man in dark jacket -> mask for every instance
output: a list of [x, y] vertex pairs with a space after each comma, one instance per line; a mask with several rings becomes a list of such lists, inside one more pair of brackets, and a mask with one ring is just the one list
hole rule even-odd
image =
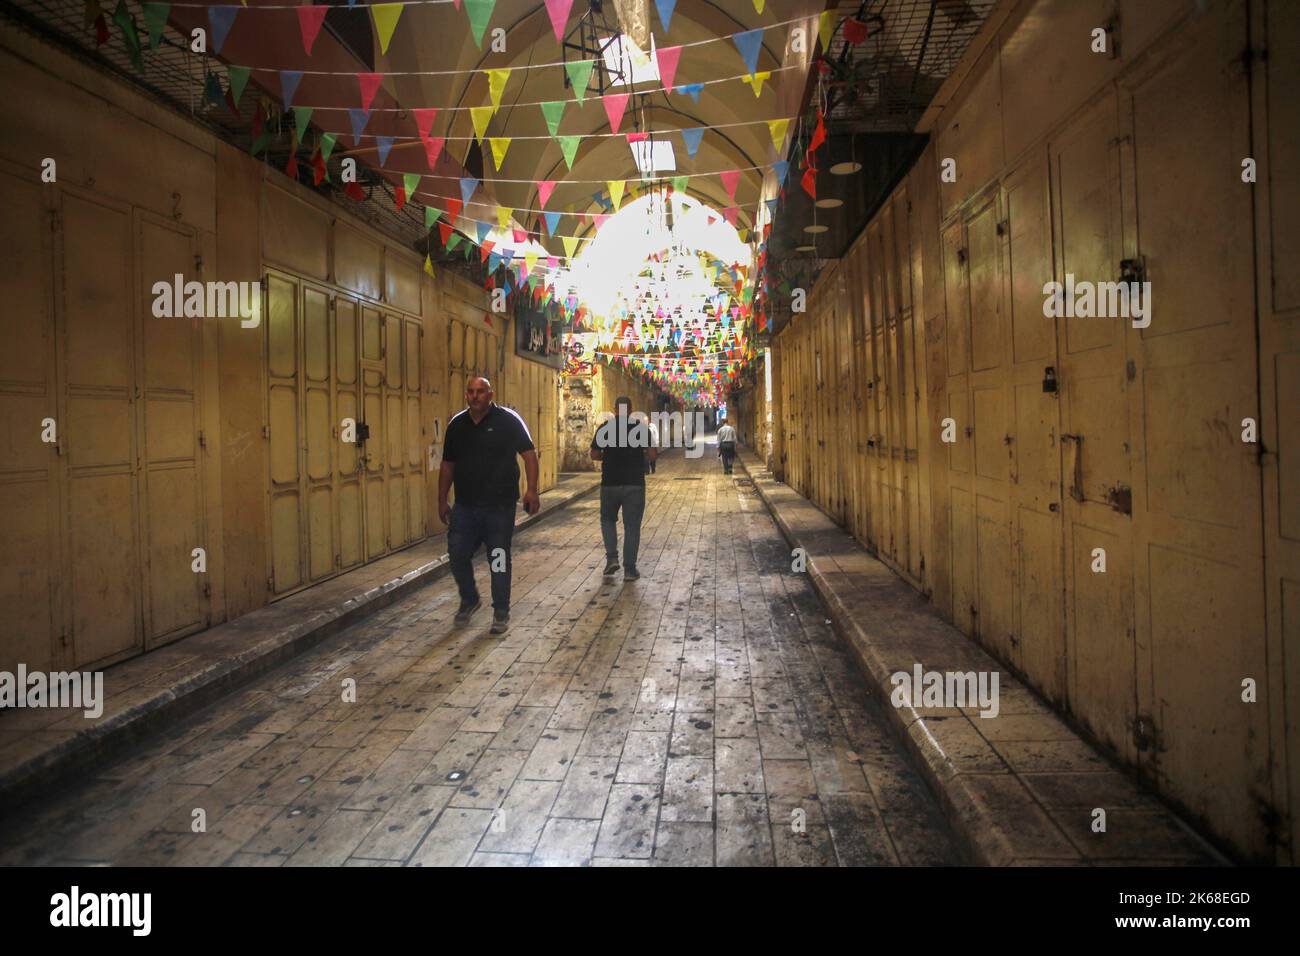
[[591, 458], [602, 464], [601, 501], [601, 527], [607, 561], [604, 573], [608, 577], [619, 571], [617, 539], [619, 509], [623, 512], [624, 535], [623, 566], [625, 580], [639, 579], [636, 563], [639, 547], [640, 528], [645, 506], [645, 476], [647, 460], [652, 461], [657, 457], [657, 449], [651, 447], [648, 423], [631, 419], [631, 399], [620, 396], [616, 401], [616, 414], [598, 428], [591, 445]]

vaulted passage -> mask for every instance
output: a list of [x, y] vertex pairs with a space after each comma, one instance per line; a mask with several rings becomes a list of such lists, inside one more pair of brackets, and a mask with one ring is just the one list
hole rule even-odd
[[0, 863], [11, 865], [1110, 865], [1293, 864], [1300, 839], [1300, 432], [1299, 4], [1282, 0], [415, 0], [399, 3], [0, 1], [0, 330]]

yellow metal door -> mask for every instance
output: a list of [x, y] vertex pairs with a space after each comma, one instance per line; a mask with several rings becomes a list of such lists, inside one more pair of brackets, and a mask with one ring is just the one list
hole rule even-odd
[[[335, 485], [338, 507], [337, 518], [339, 566], [343, 569], [354, 567], [365, 560], [363, 466], [357, 442], [341, 442], [337, 444]], [[361, 422], [359, 337], [360, 331], [360, 306], [354, 298], [336, 294], [334, 298], [334, 355], [335, 425], [341, 424], [346, 419]]]
[[297, 280], [272, 271], [267, 277], [265, 321], [267, 342], [269, 473], [270, 561], [271, 569], [270, 592], [276, 596], [299, 587], [306, 579], [304, 554], [306, 537], [303, 526], [302, 477], [299, 429], [299, 379], [300, 289]]
[[341, 563], [338, 547], [336, 488], [336, 453], [342, 416], [336, 413], [331, 370], [330, 298], [325, 290], [303, 283], [301, 308], [302, 320], [302, 433], [305, 439], [304, 460], [304, 525], [306, 529], [307, 580], [315, 581], [331, 575]]
[[387, 552], [389, 539], [386, 469], [387, 448], [385, 439], [383, 334], [384, 326], [382, 314], [376, 309], [362, 305], [361, 310], [362, 344], [362, 359], [361, 363], [363, 418], [369, 429], [369, 435], [363, 446], [366, 558], [370, 560]]

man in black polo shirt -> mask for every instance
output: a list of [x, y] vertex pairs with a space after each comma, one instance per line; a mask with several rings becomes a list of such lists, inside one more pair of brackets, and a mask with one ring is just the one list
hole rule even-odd
[[604, 575], [612, 575], [619, 570], [617, 544], [618, 512], [622, 508], [624, 528], [623, 568], [625, 580], [636, 580], [639, 576], [636, 563], [639, 546], [640, 529], [645, 503], [645, 480], [646, 462], [657, 457], [657, 449], [650, 446], [650, 435], [647, 423], [631, 420], [631, 399], [620, 396], [616, 401], [616, 414], [598, 428], [591, 445], [591, 458], [602, 463], [601, 502], [601, 526], [607, 561]]
[[[467, 408], [453, 416], [446, 429], [438, 493], [438, 514], [448, 529], [449, 562], [462, 599], [454, 621], [465, 625], [481, 605], [471, 561], [481, 543], [485, 546], [489, 561], [494, 619], [490, 633], [501, 634], [508, 628], [511, 579], [511, 544], [518, 493], [519, 470], [516, 455], [523, 456], [527, 485], [522, 503], [530, 516], [539, 510], [537, 454], [526, 425], [518, 414], [493, 402], [494, 391], [488, 379], [475, 376], [466, 383]], [[448, 506], [448, 491], [455, 483], [455, 508]]]

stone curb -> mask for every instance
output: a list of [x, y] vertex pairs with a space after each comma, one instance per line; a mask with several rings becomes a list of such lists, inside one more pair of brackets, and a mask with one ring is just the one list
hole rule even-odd
[[[240, 640], [241, 648], [229, 657], [211, 661], [108, 718], [33, 753], [15, 765], [0, 770], [0, 815], [8, 814], [68, 778], [85, 774], [170, 722], [197, 711], [328, 638], [411, 593], [446, 576], [450, 570], [448, 555], [444, 555], [368, 590], [257, 638], [251, 646]], [[515, 533], [532, 526], [599, 489], [599, 480], [532, 515], [524, 515], [516, 524]], [[258, 610], [192, 636], [198, 638], [220, 628], [233, 640], [243, 632], [256, 633]]]

